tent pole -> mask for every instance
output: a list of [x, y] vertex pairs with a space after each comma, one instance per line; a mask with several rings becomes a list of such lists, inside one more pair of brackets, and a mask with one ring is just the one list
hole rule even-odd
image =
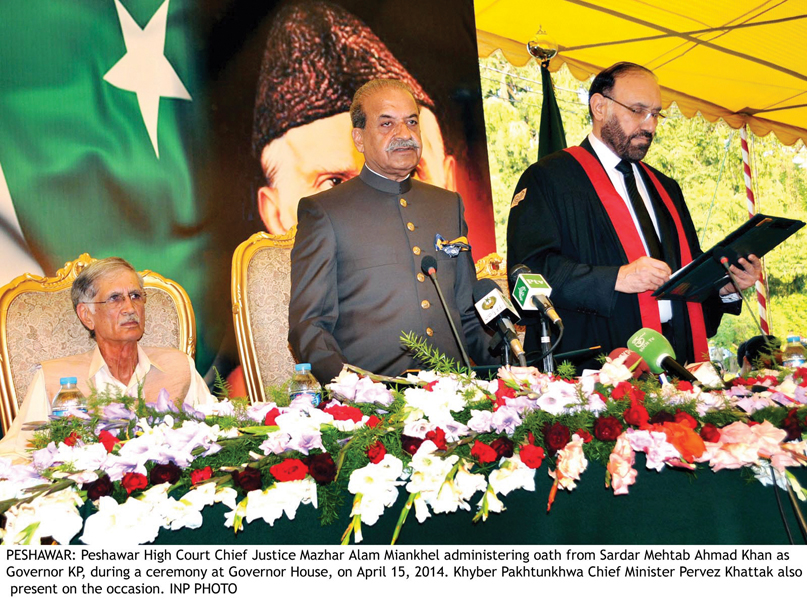
[[[745, 184], [749, 219], [757, 213], [757, 209], [752, 184], [751, 168], [749, 156], [749, 151], [747, 137], [747, 126], [744, 124], [740, 130]], [[768, 291], [764, 265], [764, 258], [763, 261], [763, 267], [760, 276], [755, 285], [759, 311], [760, 325], [766, 336], [770, 334], [768, 307]]]

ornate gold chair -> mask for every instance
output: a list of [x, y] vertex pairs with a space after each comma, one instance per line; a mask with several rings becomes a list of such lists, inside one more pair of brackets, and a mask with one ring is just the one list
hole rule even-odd
[[[0, 289], [0, 416], [3, 432], [7, 431], [34, 375], [34, 367], [42, 361], [60, 358], [91, 350], [94, 344], [76, 316], [70, 297], [70, 289], [73, 281], [86, 266], [95, 260], [85, 253], [59, 270], [54, 277], [45, 277], [29, 274], [19, 276]], [[141, 271], [148, 296], [146, 307], [146, 328], [141, 343], [145, 346], [175, 347], [193, 357], [195, 353], [195, 318], [189, 297], [180, 285], [151, 271]]]
[[507, 261], [498, 254], [494, 252], [476, 261], [475, 266], [477, 279], [487, 278], [492, 279], [499, 285], [504, 293], [509, 295], [509, 288], [507, 274]]
[[296, 362], [288, 342], [288, 310], [290, 298], [290, 256], [296, 232], [295, 227], [286, 234], [276, 235], [260, 232], [253, 235], [237, 247], [233, 255], [231, 292], [235, 331], [240, 359], [249, 396], [252, 402], [262, 402], [266, 400], [265, 387], [273, 385], [282, 385], [290, 378]]

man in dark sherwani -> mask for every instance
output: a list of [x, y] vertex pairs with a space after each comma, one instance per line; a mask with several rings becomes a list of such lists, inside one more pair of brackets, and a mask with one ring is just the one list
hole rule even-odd
[[394, 78], [369, 81], [356, 92], [350, 111], [354, 146], [364, 155], [365, 164], [359, 176], [317, 195], [302, 199], [298, 207], [298, 229], [292, 255], [292, 275], [289, 317], [289, 340], [298, 359], [312, 364], [312, 372], [322, 384], [337, 376], [345, 362], [379, 374], [394, 375], [419, 366], [400, 341], [401, 333], [410, 331], [425, 338], [443, 353], [459, 361], [461, 354], [433, 283], [420, 271], [423, 255], [432, 254], [437, 260], [437, 276], [467, 353], [480, 365], [492, 362], [486, 348], [489, 340], [476, 314], [471, 297], [476, 274], [470, 252], [462, 251], [454, 256], [435, 248], [437, 235], [450, 242], [468, 234], [460, 195], [412, 179], [411, 174], [420, 160], [422, 145], [419, 122], [419, 108], [410, 87]]
[[[676, 271], [701, 254], [696, 231], [677, 182], [641, 161], [649, 149], [662, 114], [660, 88], [652, 72], [636, 64], [622, 62], [603, 71], [593, 80], [588, 97], [593, 130], [580, 146], [553, 153], [527, 169], [516, 186], [508, 222], [508, 268], [521, 263], [544, 276], [552, 288], [551, 298], [566, 326], [558, 353], [601, 345], [605, 354], [618, 347], [624, 347], [630, 336], [642, 327], [652, 327], [669, 339], [680, 362], [708, 360], [707, 338], [715, 334], [723, 313], [740, 314], [741, 298], [731, 283], [716, 291], [703, 304], [658, 300], [651, 295]], [[743, 268], [731, 267], [741, 288], [753, 286], [762, 266], [754, 255], [739, 260]], [[540, 348], [540, 328], [528, 322], [525, 343], [527, 352]], [[584, 366], [597, 367], [595, 361]]]

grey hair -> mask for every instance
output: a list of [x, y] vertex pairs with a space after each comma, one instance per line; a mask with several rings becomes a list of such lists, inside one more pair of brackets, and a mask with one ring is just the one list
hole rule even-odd
[[365, 129], [366, 123], [366, 114], [363, 104], [367, 97], [380, 90], [387, 89], [398, 89], [406, 92], [410, 94], [415, 102], [418, 112], [420, 111], [420, 106], [411, 87], [406, 83], [397, 79], [373, 79], [364, 84], [355, 92], [350, 109], [350, 115], [353, 128]]
[[[111, 257], [95, 261], [84, 268], [74, 281], [71, 290], [71, 300], [76, 311], [78, 304], [93, 301], [99, 290], [98, 281], [120, 271], [130, 271], [136, 274], [141, 288], [144, 288], [144, 281], [142, 277], [129, 262], [122, 258], [116, 257]], [[88, 329], [91, 338], [95, 338], [94, 331]]]

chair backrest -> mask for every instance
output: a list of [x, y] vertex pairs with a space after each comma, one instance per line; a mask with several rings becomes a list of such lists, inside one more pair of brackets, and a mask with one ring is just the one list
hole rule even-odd
[[296, 231], [295, 227], [286, 234], [276, 235], [260, 232], [253, 235], [237, 247], [233, 255], [231, 292], [234, 324], [239, 354], [248, 393], [252, 402], [266, 402], [266, 387], [283, 385], [291, 376], [296, 362], [288, 342], [288, 313], [290, 298], [290, 278], [291, 262], [290, 257]]
[[494, 280], [500, 287], [505, 295], [509, 295], [509, 288], [507, 274], [507, 267], [506, 260], [498, 254], [494, 252], [480, 259], [475, 262], [475, 267], [477, 279], [481, 279], [485, 278]]
[[[88, 351], [95, 345], [75, 314], [70, 296], [72, 282], [85, 267], [96, 260], [85, 253], [74, 261], [69, 262], [52, 277], [45, 277], [29, 274], [19, 276], [0, 289], [0, 410], [3, 432], [7, 431], [18, 410], [39, 363]], [[195, 353], [195, 317], [189, 297], [180, 285], [151, 271], [141, 271], [148, 297], [146, 305], [146, 329], [140, 343], [145, 346], [174, 347], [193, 357]]]

